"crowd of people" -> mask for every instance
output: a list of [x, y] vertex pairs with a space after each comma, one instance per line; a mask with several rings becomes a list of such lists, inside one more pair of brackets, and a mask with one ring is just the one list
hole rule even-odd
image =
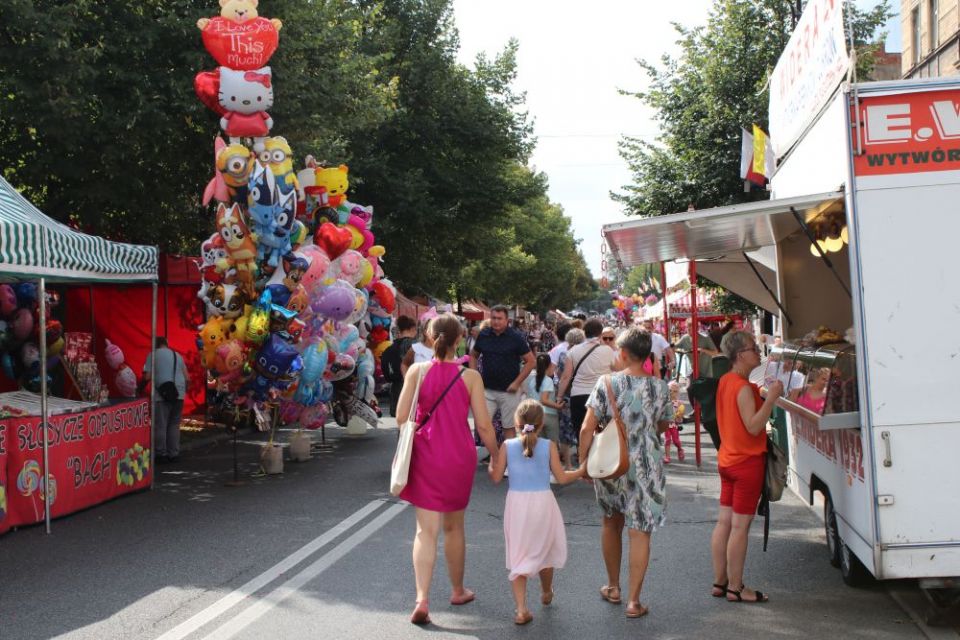
[[[492, 307], [490, 321], [468, 329], [452, 314], [439, 315], [421, 324], [419, 342], [413, 320], [400, 318], [396, 352], [384, 354], [384, 372], [400, 391], [392, 396], [391, 407], [400, 425], [412, 417], [420, 427], [415, 435], [408, 483], [399, 497], [415, 506], [417, 526], [413, 549], [416, 596], [411, 622], [429, 624], [429, 594], [441, 529], [451, 585], [451, 604], [464, 605], [476, 597], [464, 583], [465, 549], [464, 513], [470, 498], [481, 445], [492, 482], [509, 481], [504, 514], [505, 555], [516, 606], [514, 622], [520, 626], [533, 620], [526, 598], [527, 579], [539, 577], [543, 606], [552, 603], [554, 571], [563, 567], [568, 556], [562, 516], [549, 485], [585, 479], [593, 484], [602, 524], [600, 545], [608, 579], [598, 592], [606, 602], [625, 605], [625, 616], [636, 619], [649, 613], [640, 598], [650, 555], [651, 533], [665, 523], [667, 504], [665, 465], [672, 445], [680, 462], [686, 458], [678, 434], [685, 411], [676, 382], [677, 349], [648, 325], [615, 328], [596, 318], [559, 323], [555, 329], [541, 324], [524, 333], [510, 325], [507, 307]], [[718, 519], [710, 542], [713, 558], [712, 595], [733, 602], [767, 602], [767, 595], [744, 586], [743, 573], [749, 528], [759, 503], [766, 443], [765, 431], [779, 388], [773, 384], [765, 401], [748, 376], [759, 363], [760, 351], [752, 334], [727, 327], [716, 340], [701, 336], [701, 357], [723, 352], [733, 368], [720, 379], [717, 400], [720, 446], [718, 461], [721, 489]], [[616, 418], [625, 426], [629, 469], [616, 479], [587, 479], [586, 458], [598, 427]], [[629, 543], [627, 587], [620, 588], [624, 529]]]

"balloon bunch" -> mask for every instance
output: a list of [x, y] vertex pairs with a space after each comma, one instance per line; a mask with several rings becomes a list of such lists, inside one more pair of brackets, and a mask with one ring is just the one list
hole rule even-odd
[[627, 323], [631, 322], [634, 315], [640, 312], [643, 306], [651, 306], [657, 303], [659, 299], [655, 294], [649, 294], [645, 297], [638, 294], [634, 294], [627, 296], [618, 294], [613, 297], [612, 306], [616, 313], [617, 318]]
[[203, 103], [221, 115], [220, 125], [230, 142], [218, 136], [214, 143], [214, 174], [203, 194], [203, 205], [216, 201], [216, 232], [201, 244], [201, 286], [198, 295], [205, 303], [207, 320], [199, 329], [198, 346], [226, 405], [250, 406], [267, 401], [278, 404], [280, 421], [318, 429], [326, 419], [335, 384], [349, 384], [355, 399], [374, 407], [373, 384], [380, 354], [389, 346], [389, 331], [397, 293], [380, 266], [386, 250], [374, 241], [372, 208], [348, 202], [349, 170], [346, 164], [328, 168], [307, 155], [303, 169], [295, 173], [292, 149], [284, 137], [270, 137], [273, 121], [266, 112], [274, 104], [271, 68], [266, 65], [277, 46], [281, 22], [258, 17], [256, 0], [220, 0], [221, 16], [199, 21], [205, 47], [220, 65], [215, 71], [204, 71], [195, 76], [195, 91]]
[[[24, 389], [39, 393], [41, 385], [40, 375], [39, 318], [38, 289], [34, 283], [21, 283], [16, 285], [0, 284], [0, 371], [7, 377], [18, 382]], [[64, 346], [63, 329], [60, 322], [48, 317], [46, 322], [47, 360], [48, 371], [59, 362], [59, 355]], [[59, 294], [49, 290], [46, 294], [47, 313], [59, 304]]]

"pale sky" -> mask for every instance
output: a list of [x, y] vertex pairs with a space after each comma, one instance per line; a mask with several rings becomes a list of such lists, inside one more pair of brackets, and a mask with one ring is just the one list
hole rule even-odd
[[[549, 176], [551, 200], [562, 205], [573, 226], [589, 268], [597, 278], [601, 275], [601, 225], [625, 219], [618, 204], [609, 198], [609, 193], [630, 182], [630, 174], [616, 147], [622, 134], [654, 139], [658, 129], [651, 110], [645, 108], [637, 98], [618, 95], [618, 89], [642, 90], [649, 80], [635, 60], [658, 61], [665, 52], [676, 54], [676, 34], [670, 23], [677, 22], [690, 27], [704, 24], [712, 0], [676, 0], [672, 2], [630, 0], [453, 0], [461, 44], [459, 60], [470, 67], [479, 51], [493, 55], [500, 51], [511, 37], [519, 40], [517, 91], [526, 91], [526, 105], [533, 120], [538, 143], [530, 164]], [[875, 0], [857, 0], [859, 5], [873, 5]], [[889, 49], [901, 50], [898, 42]]]

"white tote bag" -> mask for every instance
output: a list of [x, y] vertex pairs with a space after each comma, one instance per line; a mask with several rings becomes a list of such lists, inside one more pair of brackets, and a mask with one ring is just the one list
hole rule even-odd
[[400, 431], [396, 450], [391, 469], [390, 493], [394, 496], [398, 496], [407, 485], [411, 460], [414, 438], [417, 428], [416, 417], [420, 385], [429, 366], [422, 367], [418, 377], [413, 400], [407, 421], [399, 427]]
[[587, 457], [587, 474], [590, 478], [612, 480], [618, 478], [629, 470], [629, 459], [627, 451], [626, 430], [619, 412], [609, 376], [604, 379], [607, 392], [607, 402], [613, 417], [606, 425], [598, 425], [594, 434]]

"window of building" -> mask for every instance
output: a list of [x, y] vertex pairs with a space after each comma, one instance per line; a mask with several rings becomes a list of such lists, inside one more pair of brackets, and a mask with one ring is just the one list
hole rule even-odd
[[920, 10], [918, 5], [911, 11], [911, 38], [912, 62], [914, 65], [918, 64], [921, 58], [921, 33]]
[[931, 51], [936, 49], [939, 45], [939, 0], [928, 0], [929, 38]]

